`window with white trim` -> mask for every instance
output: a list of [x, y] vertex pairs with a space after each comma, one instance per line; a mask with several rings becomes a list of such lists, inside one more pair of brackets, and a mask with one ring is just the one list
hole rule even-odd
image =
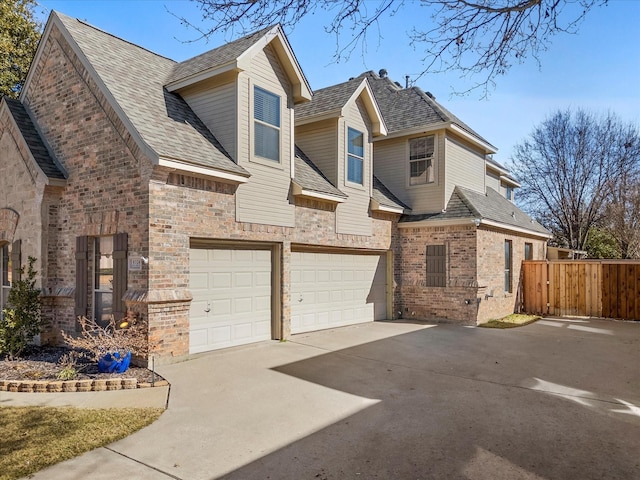
[[280, 163], [280, 130], [281, 124], [280, 97], [259, 87], [254, 86], [254, 155]]
[[513, 195], [514, 191], [513, 187], [509, 186], [506, 186], [506, 190], [505, 195], [507, 200], [513, 201]]
[[428, 136], [411, 139], [409, 142], [409, 185], [417, 185], [430, 183], [434, 182], [434, 175], [433, 160], [435, 149], [435, 135]]
[[348, 127], [348, 153], [347, 180], [350, 182], [363, 185], [364, 175], [364, 134], [357, 130]]

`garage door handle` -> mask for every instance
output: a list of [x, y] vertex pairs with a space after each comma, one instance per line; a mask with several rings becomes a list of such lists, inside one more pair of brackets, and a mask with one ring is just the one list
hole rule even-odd
[[207, 313], [211, 311], [210, 304], [211, 303], [207, 302], [207, 307], [203, 310]]

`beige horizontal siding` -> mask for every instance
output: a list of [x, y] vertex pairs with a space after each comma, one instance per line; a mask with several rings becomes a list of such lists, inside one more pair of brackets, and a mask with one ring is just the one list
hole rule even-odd
[[[292, 143], [291, 130], [291, 86], [284, 71], [272, 49], [268, 46], [253, 57], [250, 70], [239, 75], [239, 97], [241, 104], [239, 144], [240, 148], [239, 164], [252, 173], [248, 183], [239, 186], [236, 196], [237, 200], [236, 208], [238, 221], [283, 226], [295, 226], [295, 207], [289, 200]], [[254, 127], [252, 109], [254, 85], [280, 96], [281, 102], [280, 149], [280, 164], [254, 157], [252, 139]]]

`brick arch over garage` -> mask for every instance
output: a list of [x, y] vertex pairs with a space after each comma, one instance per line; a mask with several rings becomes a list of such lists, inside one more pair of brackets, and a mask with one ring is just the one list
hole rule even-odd
[[0, 211], [0, 243], [8, 242], [12, 244], [20, 216], [15, 210], [8, 208], [2, 208]]

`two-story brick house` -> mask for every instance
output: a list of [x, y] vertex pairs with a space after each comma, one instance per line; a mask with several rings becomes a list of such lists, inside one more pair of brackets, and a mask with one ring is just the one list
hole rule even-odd
[[[383, 139], [397, 133], [393, 118], [387, 114], [374, 76], [365, 76], [313, 94], [282, 30], [276, 25], [178, 64], [77, 20], [52, 12], [19, 100], [2, 99], [0, 106], [0, 242], [3, 270], [3, 296], [28, 255], [37, 257], [46, 315], [52, 325], [41, 339], [55, 341], [59, 330], [75, 331], [77, 315], [93, 316], [100, 321], [132, 311], [148, 320], [150, 351], [162, 363], [200, 352], [269, 339], [283, 339], [293, 333], [388, 318], [409, 308], [416, 318], [434, 318], [435, 307], [413, 307], [409, 279], [427, 273], [425, 258], [411, 258], [410, 242], [424, 250], [434, 239], [421, 236], [435, 227], [423, 225], [429, 212], [377, 164], [384, 165]], [[448, 232], [448, 283], [458, 283], [455, 263], [460, 253], [480, 258], [481, 235], [502, 234], [504, 225], [492, 228], [473, 187], [463, 182], [449, 192], [451, 200], [466, 205], [482, 225], [466, 224]], [[499, 166], [483, 159], [481, 165], [503, 177]], [[484, 290], [464, 290], [464, 298], [480, 298]], [[422, 287], [424, 300], [440, 302], [442, 294], [427, 295]], [[544, 248], [536, 236], [536, 255]], [[516, 215], [525, 215], [504, 199]], [[460, 321], [476, 322], [470, 313]], [[443, 127], [442, 142], [451, 130]], [[449, 301], [459, 302], [459, 291]], [[405, 226], [420, 218], [415, 227]]]

